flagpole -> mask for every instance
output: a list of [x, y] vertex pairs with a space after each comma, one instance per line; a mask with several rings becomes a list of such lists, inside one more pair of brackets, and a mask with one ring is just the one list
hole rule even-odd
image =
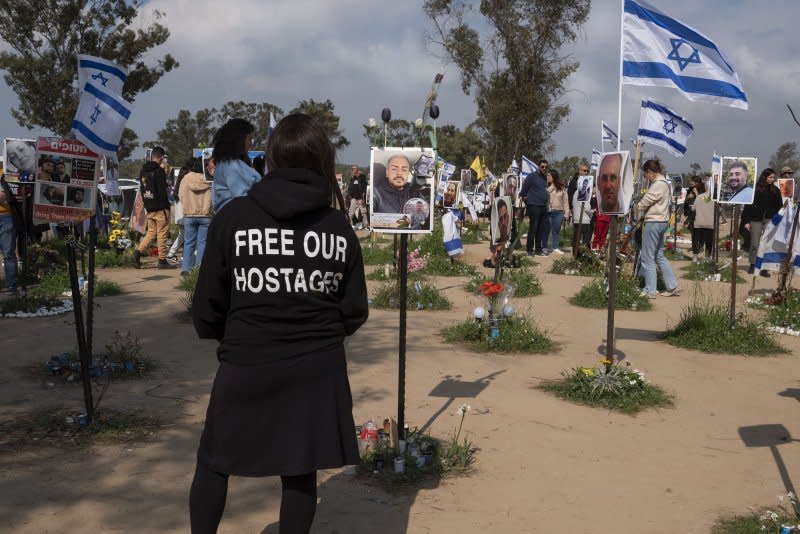
[[624, 4], [625, 0], [620, 0], [621, 13], [620, 16], [620, 45], [619, 68], [618, 106], [617, 139], [617, 151], [621, 150], [621, 142], [622, 132], [621, 128], [622, 116], [622, 98], [623, 76], [623, 58], [624, 36]]

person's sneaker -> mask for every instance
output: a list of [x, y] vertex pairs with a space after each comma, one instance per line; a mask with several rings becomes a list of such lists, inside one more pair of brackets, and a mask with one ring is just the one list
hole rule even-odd
[[660, 295], [667, 297], [676, 296], [680, 295], [680, 288], [678, 287], [674, 287], [676, 288], [666, 290], [661, 292]]
[[560, 248], [556, 248], [551, 251], [556, 254], [563, 255], [564, 253]]
[[179, 261], [178, 257], [175, 255], [170, 255], [172, 256], [167, 256], [167, 262], [168, 262], [173, 265], [177, 265]]
[[138, 249], [134, 249], [133, 254], [133, 266], [136, 268], [140, 268], [141, 266], [140, 260], [141, 254], [139, 250]]
[[183, 278], [188, 277], [190, 273], [187, 271], [181, 271], [180, 276]]
[[531, 252], [527, 252], [526, 255], [528, 257], [533, 257], [534, 255], [535, 254]]
[[538, 256], [548, 256], [549, 254], [549, 253], [543, 250], [536, 252], [537, 257]]
[[656, 298], [656, 294], [651, 294], [644, 290], [641, 290], [639, 295], [641, 296], [639, 297], [645, 297], [649, 299], [654, 299]]
[[173, 269], [177, 266], [171, 264], [166, 261], [168, 260], [159, 260], [158, 263], [157, 268], [160, 269]]
[[768, 271], [764, 270], [761, 270], [759, 274], [760, 274], [761, 277], [770, 278], [771, 276], [771, 275]]

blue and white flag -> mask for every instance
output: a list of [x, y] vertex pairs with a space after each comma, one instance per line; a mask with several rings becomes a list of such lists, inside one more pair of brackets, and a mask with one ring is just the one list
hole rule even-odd
[[[794, 216], [794, 208], [790, 202], [768, 222], [762, 233], [755, 264], [756, 270], [780, 271], [786, 258]], [[800, 240], [796, 239], [793, 246], [793, 266], [796, 270], [800, 270]]]
[[590, 166], [590, 170], [595, 171], [596, 171], [599, 166], [599, 165], [601, 158], [601, 154], [600, 150], [592, 149], [592, 153]]
[[522, 158], [522, 162], [520, 174], [521, 177], [526, 178], [530, 174], [538, 171], [538, 166], [534, 162], [530, 160], [525, 156], [523, 154]]
[[441, 180], [444, 182], [448, 181], [455, 171], [456, 170], [456, 166], [442, 159], [443, 164], [441, 170]]
[[638, 140], [660, 146], [676, 157], [683, 158], [686, 152], [686, 146], [689, 138], [693, 132], [693, 127], [690, 122], [662, 104], [646, 99], [642, 101], [638, 134]]
[[715, 43], [700, 33], [656, 9], [643, 0], [625, 0], [623, 23], [623, 83], [630, 85], [670, 87], [678, 89], [688, 100], [714, 103], [748, 110], [748, 102], [735, 69], [718, 48]]
[[107, 93], [117, 95], [122, 95], [124, 83], [127, 77], [127, 70], [124, 68], [108, 60], [98, 57], [82, 54], [78, 54], [78, 86], [82, 92], [87, 82]]
[[511, 163], [510, 172], [518, 176], [519, 176], [520, 172], [520, 168], [515, 158], [513, 158]]
[[72, 123], [72, 131], [77, 138], [96, 153], [111, 156], [116, 154], [121, 136], [131, 112], [131, 104], [119, 96], [104, 92], [92, 84], [88, 82], [83, 89], [78, 108]]
[[603, 121], [601, 121], [601, 133], [603, 142], [610, 142], [616, 144], [618, 137], [617, 133], [613, 130]]
[[446, 251], [449, 256], [456, 256], [463, 253], [463, 247], [457, 224], [458, 217], [448, 210], [442, 216], [443, 244]]
[[268, 137], [272, 135], [272, 133], [275, 129], [276, 123], [273, 112], [270, 112], [269, 118]]

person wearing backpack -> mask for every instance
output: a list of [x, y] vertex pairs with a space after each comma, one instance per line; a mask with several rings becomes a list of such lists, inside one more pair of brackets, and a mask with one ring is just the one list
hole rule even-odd
[[170, 269], [175, 267], [168, 263], [166, 258], [168, 253], [167, 240], [169, 232], [169, 215], [170, 205], [168, 193], [166, 172], [161, 166], [166, 154], [163, 148], [155, 147], [152, 151], [150, 160], [143, 165], [140, 174], [140, 191], [146, 213], [146, 233], [133, 253], [134, 266], [139, 269], [141, 255], [146, 251], [155, 238], [157, 242], [159, 258], [158, 263], [158, 269]]

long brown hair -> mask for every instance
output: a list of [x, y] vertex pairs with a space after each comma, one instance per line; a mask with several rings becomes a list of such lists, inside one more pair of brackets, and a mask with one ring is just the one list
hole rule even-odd
[[345, 203], [335, 175], [335, 149], [330, 140], [327, 133], [320, 123], [310, 116], [302, 113], [294, 113], [286, 116], [278, 123], [268, 140], [266, 153], [268, 169], [272, 170], [282, 168], [298, 168], [310, 170], [321, 176], [331, 192], [331, 206], [346, 213]]

